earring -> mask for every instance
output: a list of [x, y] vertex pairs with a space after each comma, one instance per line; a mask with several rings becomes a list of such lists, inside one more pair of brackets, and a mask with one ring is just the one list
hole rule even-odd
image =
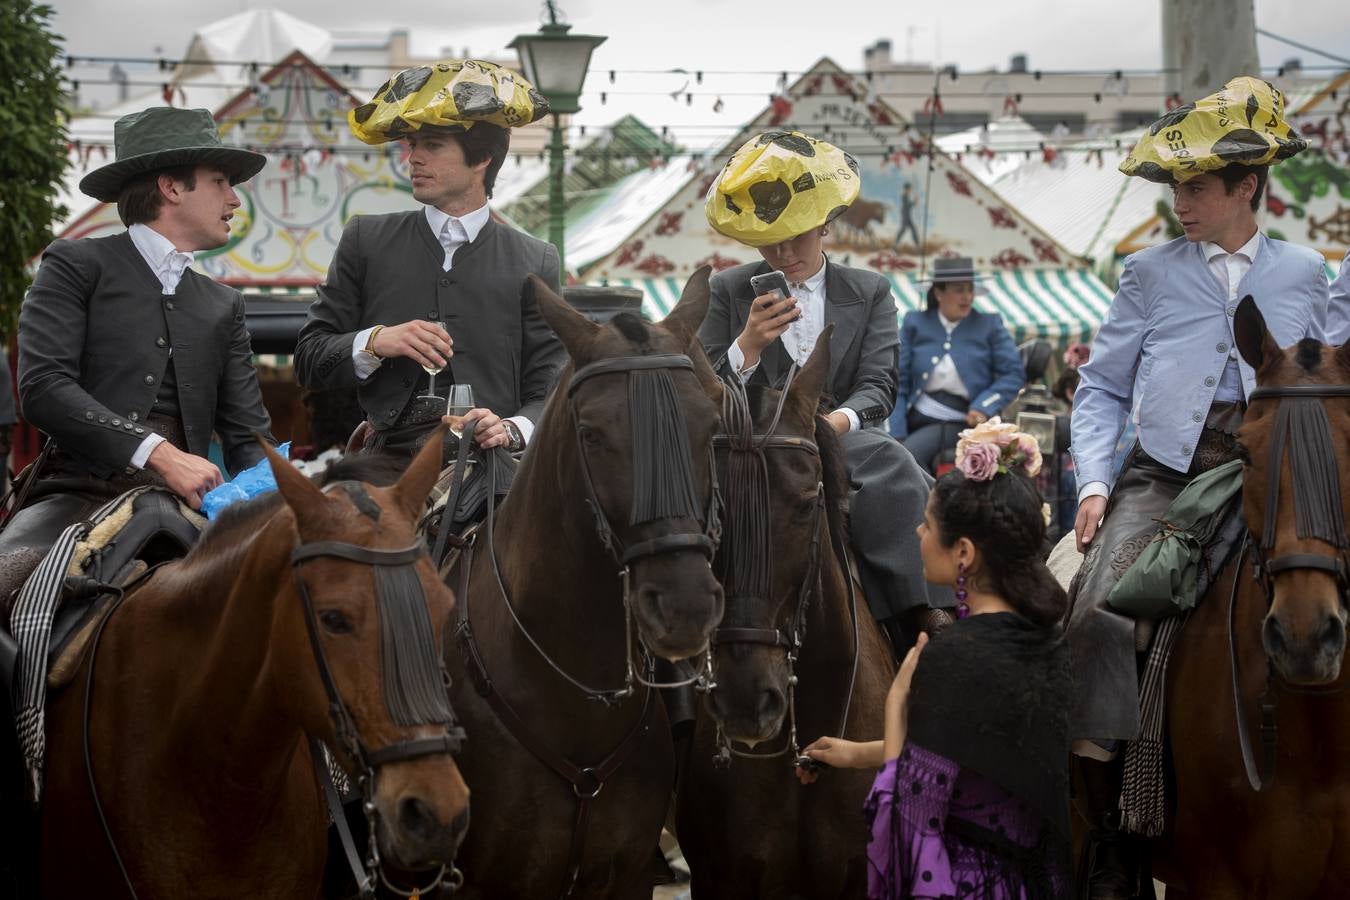
[[967, 602], [968, 593], [966, 587], [967, 577], [965, 564], [962, 562], [958, 562], [958, 572], [955, 595], [957, 602], [957, 619], [966, 618], [969, 614], [969, 608]]

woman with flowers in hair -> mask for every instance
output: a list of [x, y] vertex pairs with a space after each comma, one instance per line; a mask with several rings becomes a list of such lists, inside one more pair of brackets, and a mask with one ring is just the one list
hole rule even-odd
[[[871, 823], [868, 897], [877, 900], [908, 898], [981, 898], [985, 900], [1037, 900], [1069, 896], [1068, 740], [1069, 662], [1060, 624], [1068, 599], [1040, 558], [1045, 529], [1041, 499], [1031, 479], [1040, 470], [1041, 456], [1035, 440], [996, 418], [960, 433], [956, 469], [936, 481], [919, 532], [926, 579], [956, 587], [959, 621], [929, 641], [922, 638], [905, 659], [887, 696], [884, 738], [866, 744], [823, 737], [806, 748], [806, 755], [834, 767], [880, 767], [865, 809]], [[798, 770], [804, 783], [816, 777]]]

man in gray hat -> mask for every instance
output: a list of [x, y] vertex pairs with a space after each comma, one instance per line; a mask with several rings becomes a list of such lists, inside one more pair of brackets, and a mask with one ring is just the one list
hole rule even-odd
[[115, 161], [85, 176], [79, 189], [96, 200], [116, 204], [127, 231], [110, 237], [55, 241], [47, 250], [20, 310], [18, 385], [23, 416], [50, 437], [39, 471], [33, 470], [26, 505], [9, 519], [0, 541], [0, 597], [15, 589], [64, 528], [117, 494], [146, 482], [166, 486], [196, 509], [205, 493], [222, 482], [219, 470], [207, 458], [213, 430], [219, 436], [227, 468], [234, 473], [263, 458], [255, 434], [270, 439], [269, 424], [253, 365], [241, 294], [189, 269], [196, 252], [222, 247], [230, 237], [230, 219], [240, 203], [233, 186], [254, 176], [267, 161], [263, 155], [222, 145], [209, 111], [159, 107], [122, 117], [115, 124]]

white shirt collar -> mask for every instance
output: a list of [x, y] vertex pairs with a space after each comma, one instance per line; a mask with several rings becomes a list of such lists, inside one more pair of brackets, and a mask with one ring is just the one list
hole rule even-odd
[[792, 284], [799, 284], [803, 285], [804, 289], [812, 294], [819, 293], [825, 279], [827, 269], [829, 264], [827, 260], [825, 260], [815, 274], [800, 282], [792, 282]]
[[[456, 219], [464, 229], [470, 243], [474, 242], [489, 220], [490, 214], [488, 205], [485, 204], [477, 209]], [[455, 218], [434, 206], [428, 205], [424, 207], [428, 223], [433, 232], [439, 240], [448, 222]]]
[[170, 240], [146, 224], [136, 223], [128, 227], [128, 233], [135, 247], [152, 271], [160, 281], [166, 293], [173, 293], [184, 272], [192, 263], [195, 257], [193, 252], [179, 251]]
[[[1232, 254], [1244, 256], [1249, 262], [1254, 262], [1260, 246], [1261, 233], [1258, 229], [1246, 243]], [[1216, 257], [1229, 254], [1219, 244], [1212, 242], [1202, 242], [1202, 248], [1207, 262], [1212, 262]]]
[[940, 321], [943, 325], [946, 331], [950, 332], [961, 323], [964, 319], [950, 320], [943, 315], [939, 309], [938, 314]]

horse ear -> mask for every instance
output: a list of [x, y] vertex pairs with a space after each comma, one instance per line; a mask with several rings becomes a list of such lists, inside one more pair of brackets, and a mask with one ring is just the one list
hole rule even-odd
[[327, 499], [321, 490], [311, 480], [273, 448], [271, 444], [259, 437], [260, 442], [266, 455], [279, 491], [287, 504], [294, 512], [298, 521], [308, 520], [318, 517], [327, 503]]
[[662, 320], [661, 325], [677, 337], [685, 347], [692, 346], [709, 308], [710, 298], [709, 280], [712, 267], [705, 265], [693, 273], [686, 283], [679, 301], [667, 316]]
[[694, 364], [694, 372], [702, 388], [714, 402], [720, 411], [725, 386], [721, 379], [716, 373], [706, 355], [701, 342], [695, 341], [690, 345], [688, 354]]
[[835, 326], [832, 322], [822, 330], [808, 359], [788, 389], [788, 404], [807, 422], [813, 421], [818, 408], [830, 365], [830, 345]]
[[426, 442], [395, 485], [391, 489], [392, 497], [415, 523], [420, 517], [427, 497], [440, 474], [446, 425], [442, 424], [431, 433]]
[[1234, 332], [1236, 345], [1243, 359], [1254, 370], [1259, 371], [1263, 365], [1281, 356], [1281, 349], [1267, 329], [1263, 316], [1251, 295], [1247, 295], [1239, 303], [1234, 319]]
[[551, 289], [547, 283], [532, 272], [526, 282], [545, 321], [559, 338], [573, 359], [577, 359], [600, 327], [572, 308], [567, 302]]

